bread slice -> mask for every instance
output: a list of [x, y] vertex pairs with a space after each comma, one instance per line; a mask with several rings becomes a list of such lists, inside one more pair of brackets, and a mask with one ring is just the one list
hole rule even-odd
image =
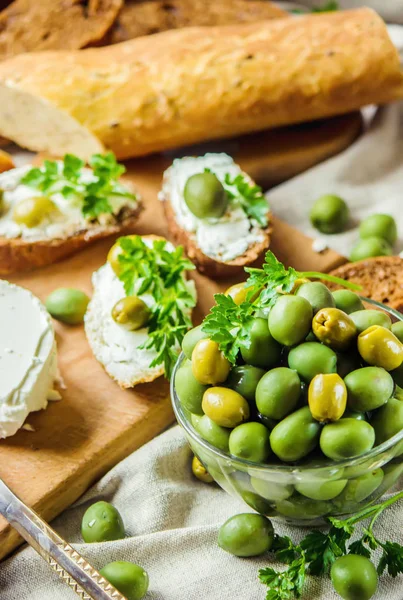
[[[361, 295], [382, 303], [387, 305], [403, 313], [403, 259], [399, 256], [383, 257], [372, 258], [353, 263], [348, 263], [330, 272], [331, 274], [360, 285], [362, 286]], [[332, 289], [340, 289], [340, 286], [325, 282]]]
[[[242, 253], [226, 260], [219, 258], [219, 251], [214, 255], [201, 248], [197, 235], [197, 231], [184, 228], [178, 220], [178, 215], [172, 200], [172, 193], [175, 193], [175, 174], [172, 170], [183, 164], [188, 175], [202, 172], [206, 166], [222, 180], [223, 174], [227, 169], [231, 175], [242, 174], [254, 185], [253, 181], [234, 163], [230, 157], [224, 154], [207, 154], [203, 157], [193, 158], [189, 157], [175, 160], [172, 166], [164, 173], [163, 186], [160, 196], [164, 206], [164, 211], [167, 221], [170, 237], [178, 244], [183, 245], [188, 256], [200, 272], [214, 279], [231, 277], [243, 272], [244, 267], [253, 264], [269, 247], [272, 228], [270, 220], [269, 205], [267, 209], [268, 225], [264, 227], [254, 226], [245, 214], [244, 218], [250, 222], [251, 242], [243, 249]], [[232, 224], [226, 213], [223, 219], [219, 219], [212, 227], [217, 227], [216, 231], [225, 224], [232, 228]], [[193, 216], [196, 222], [208, 231], [208, 225], [205, 220], [198, 219]], [[244, 234], [240, 233], [239, 237], [235, 237], [229, 243], [241, 241], [238, 238], [244, 238]], [[185, 214], [192, 215], [182, 201]], [[182, 194], [182, 186], [185, 180], [181, 180], [179, 193]], [[223, 243], [223, 247], [228, 248], [228, 244]], [[212, 238], [214, 233], [212, 228]], [[252, 241], [255, 236], [256, 241]]]
[[[94, 291], [85, 316], [85, 330], [87, 338], [95, 357], [102, 365], [110, 377], [123, 389], [131, 388], [139, 384], [153, 381], [164, 374], [164, 366], [148, 367], [156, 355], [155, 351], [137, 348], [147, 339], [148, 333], [146, 327], [136, 331], [127, 331], [113, 321], [111, 314], [112, 309], [116, 302], [126, 296], [123, 285], [107, 261], [98, 271], [93, 274], [93, 283]], [[154, 235], [142, 236], [146, 244], [150, 244], [156, 239], [165, 239]], [[188, 280], [189, 291], [196, 294], [193, 280]], [[147, 294], [142, 297], [147, 303]], [[180, 350], [178, 345], [178, 355]]]
[[94, 242], [115, 235], [122, 235], [133, 232], [137, 223], [142, 207], [140, 202], [136, 208], [126, 212], [117, 220], [116, 224], [78, 231], [69, 237], [42, 241], [31, 241], [18, 238], [11, 239], [0, 237], [0, 275], [7, 275], [19, 271], [31, 270], [55, 263], [83, 249]]
[[123, 7], [103, 43], [106, 45], [118, 43], [142, 36], [157, 33], [168, 30], [192, 26], [211, 26], [228, 25], [287, 17], [289, 14], [266, 0], [220, 0], [220, 2], [206, 2], [206, 0], [126, 0]]

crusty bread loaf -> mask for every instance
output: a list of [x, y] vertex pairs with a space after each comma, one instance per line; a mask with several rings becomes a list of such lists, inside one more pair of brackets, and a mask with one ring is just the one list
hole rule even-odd
[[[353, 263], [348, 263], [332, 271], [331, 274], [342, 278], [362, 286], [362, 290], [359, 294], [385, 304], [399, 311], [403, 312], [403, 258], [396, 256], [393, 257], [382, 257], [372, 258]], [[339, 289], [339, 286], [325, 282], [332, 289]]]
[[234, 24], [286, 17], [288, 13], [266, 0], [223, 0], [217, 1], [195, 0], [126, 0], [123, 7], [111, 29], [107, 34], [103, 43], [106, 45], [123, 42], [141, 36], [158, 33], [168, 30], [192, 26], [213, 26]]
[[23, 54], [0, 64], [0, 134], [30, 149], [47, 151], [56, 157], [69, 150], [84, 157], [99, 150], [100, 143], [112, 150], [120, 158], [143, 155], [205, 140], [234, 136], [244, 133], [349, 112], [367, 104], [388, 102], [403, 96], [403, 81], [398, 54], [390, 39], [382, 19], [371, 10], [362, 9], [232, 26], [205, 28], [186, 28], [144, 37], [105, 48], [95, 48], [74, 52], [55, 52]]
[[66, 238], [37, 241], [26, 240], [19, 238], [8, 238], [0, 237], [0, 275], [5, 275], [19, 271], [30, 270], [52, 264], [61, 260], [88, 246], [89, 244], [113, 235], [132, 233], [138, 220], [138, 216], [142, 209], [140, 202], [134, 210], [126, 211], [121, 220], [115, 224], [82, 230]]
[[15, 0], [0, 13], [0, 59], [26, 52], [51, 49], [78, 49], [101, 40], [114, 22], [123, 4], [123, 0], [90, 0], [86, 3], [79, 0], [42, 0], [38, 1], [26, 0]]

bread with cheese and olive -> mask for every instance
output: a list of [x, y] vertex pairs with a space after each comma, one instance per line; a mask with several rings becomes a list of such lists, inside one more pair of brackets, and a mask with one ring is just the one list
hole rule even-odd
[[0, 438], [5, 438], [15, 434], [23, 425], [29, 413], [46, 408], [49, 400], [55, 393], [53, 389], [58, 376], [55, 334], [51, 318], [42, 303], [28, 290], [0, 279], [0, 329], [1, 333], [0, 356], [0, 378], [1, 382], [0, 401]]
[[118, 177], [124, 170], [111, 154], [94, 156], [91, 160], [93, 167], [87, 167], [76, 157], [68, 155], [61, 161], [45, 161], [42, 167], [24, 166], [12, 169], [0, 174], [0, 275], [44, 266], [58, 261], [87, 246], [94, 241], [116, 234], [132, 231], [141, 208], [141, 201], [131, 185], [119, 183]]
[[175, 242], [183, 244], [189, 257], [201, 272], [213, 278], [227, 277], [242, 272], [244, 267], [251, 264], [269, 247], [271, 230], [269, 206], [261, 190], [241, 168], [227, 154], [219, 153], [196, 157], [187, 157], [174, 160], [173, 165], [165, 170], [160, 198], [163, 202], [169, 231]]
[[108, 374], [123, 388], [131, 388], [141, 383], [151, 382], [164, 374], [169, 377], [180, 350], [180, 345], [185, 333], [192, 326], [190, 318], [197, 299], [194, 282], [186, 278], [186, 273], [194, 267], [184, 255], [183, 248], [174, 246], [163, 237], [134, 235], [119, 238], [109, 252], [106, 263], [92, 275], [94, 292], [85, 316], [85, 332], [95, 357], [103, 366]]

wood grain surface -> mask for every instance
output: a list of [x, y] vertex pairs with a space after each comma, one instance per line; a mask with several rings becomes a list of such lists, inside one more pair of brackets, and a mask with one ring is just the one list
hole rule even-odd
[[[14, 436], [0, 442], [0, 477], [29, 505], [39, 512], [45, 519], [50, 520], [73, 502], [93, 483], [117, 463], [172, 423], [174, 418], [170, 403], [168, 383], [163, 379], [140, 386], [131, 391], [123, 391], [110, 379], [93, 357], [81, 326], [71, 327], [55, 323], [59, 355], [60, 371], [66, 386], [62, 401], [49, 403], [48, 410], [29, 415], [27, 421], [36, 431], [21, 430]], [[305, 169], [348, 145], [359, 133], [361, 122], [357, 114], [322, 123], [242, 139], [223, 149], [233, 153], [243, 168], [262, 183], [274, 183]], [[31, 290], [43, 300], [57, 287], [77, 287], [91, 294], [91, 273], [105, 262], [107, 251], [114, 240], [108, 240], [99, 243], [65, 261], [34, 272], [12, 276], [10, 280]], [[128, 177], [135, 183], [143, 198], [145, 209], [136, 228], [135, 233], [167, 235], [161, 204], [157, 198], [163, 170], [173, 160], [170, 155], [128, 162]], [[310, 239], [274, 217], [272, 249], [281, 261], [298, 269], [330, 270], [346, 261], [331, 249], [320, 255], [312, 252]], [[233, 281], [216, 283], [196, 273], [195, 279], [200, 301], [193, 317], [196, 324], [209, 309], [215, 293], [228, 287]], [[1, 518], [0, 523], [0, 559], [10, 553], [21, 541], [15, 531]], [[216, 146], [203, 150], [217, 150]]]

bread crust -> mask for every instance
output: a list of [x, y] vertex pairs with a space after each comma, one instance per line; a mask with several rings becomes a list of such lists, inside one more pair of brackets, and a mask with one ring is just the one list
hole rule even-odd
[[[350, 112], [367, 104], [382, 104], [403, 97], [403, 81], [398, 54], [390, 39], [383, 21], [373, 10], [362, 9], [218, 27], [189, 27], [146, 36], [111, 46], [68, 52], [25, 53], [0, 64], [0, 134], [30, 149], [47, 151], [55, 157], [70, 151], [86, 158], [98, 140], [120, 158], [139, 156], [213, 139], [235, 137], [241, 134]], [[77, 146], [86, 139], [89, 145], [80, 151]], [[9, 106], [15, 108], [11, 117]]]
[[176, 244], [182, 244], [189, 259], [196, 265], [198, 271], [213, 279], [220, 279], [229, 278], [241, 273], [243, 273], [244, 267], [252, 264], [269, 248], [272, 229], [270, 214], [268, 211], [268, 226], [262, 230], [264, 237], [263, 241], [250, 246], [245, 253], [228, 262], [224, 262], [218, 261], [204, 254], [195, 242], [195, 237], [189, 232], [181, 228], [177, 222], [175, 217], [175, 213], [169, 198], [165, 196], [163, 203], [164, 211], [167, 222], [169, 234]]
[[115, 224], [108, 226], [101, 226], [91, 229], [84, 229], [66, 238], [36, 241], [25, 240], [20, 238], [10, 238], [0, 237], [0, 275], [7, 275], [19, 271], [31, 270], [49, 265], [64, 259], [69, 256], [95, 242], [113, 235], [133, 232], [142, 208], [141, 201], [136, 208], [127, 212], [124, 217]]
[[[362, 286], [362, 290], [359, 294], [389, 306], [401, 312], [403, 311], [403, 258], [396, 256], [390, 257], [379, 257], [367, 259], [353, 263], [347, 263], [329, 273]], [[341, 287], [326, 281], [326, 285], [331, 289], [341, 289]]]

